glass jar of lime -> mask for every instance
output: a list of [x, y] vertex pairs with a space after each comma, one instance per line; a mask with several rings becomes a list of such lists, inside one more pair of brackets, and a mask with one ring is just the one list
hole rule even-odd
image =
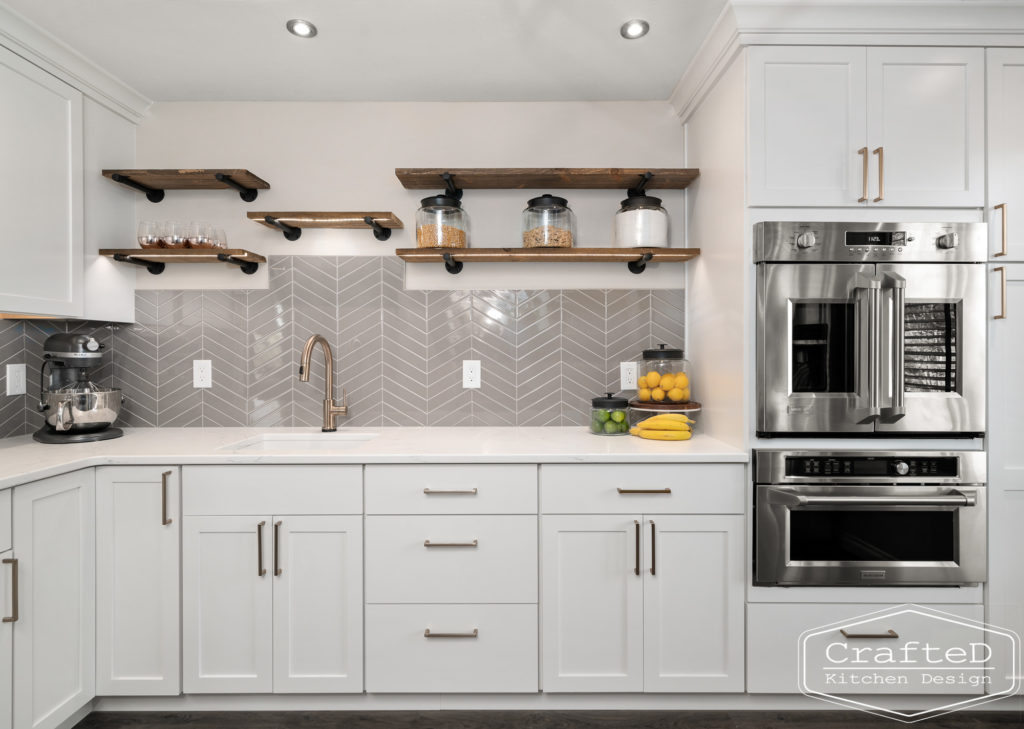
[[611, 392], [602, 397], [593, 398], [590, 421], [590, 432], [597, 435], [619, 435], [628, 434], [629, 428], [627, 415], [628, 399], [621, 397], [617, 397]]

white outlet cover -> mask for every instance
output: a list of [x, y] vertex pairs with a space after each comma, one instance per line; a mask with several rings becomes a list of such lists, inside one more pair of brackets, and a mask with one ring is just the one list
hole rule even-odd
[[26, 364], [7, 364], [5, 381], [6, 385], [6, 396], [24, 395], [27, 391], [26, 372]]
[[478, 360], [463, 360], [463, 388], [476, 389], [481, 387], [481, 362]]
[[637, 362], [620, 362], [620, 390], [636, 390], [638, 378]]
[[212, 360], [193, 360], [193, 388], [212, 388]]

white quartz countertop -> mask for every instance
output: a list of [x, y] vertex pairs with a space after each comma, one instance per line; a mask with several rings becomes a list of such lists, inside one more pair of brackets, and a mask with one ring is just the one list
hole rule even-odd
[[[689, 441], [669, 442], [645, 440], [630, 436], [594, 436], [584, 427], [399, 427], [364, 429], [340, 428], [333, 443], [329, 441], [334, 434], [322, 434], [317, 428], [126, 428], [123, 438], [84, 444], [40, 444], [25, 436], [0, 440], [0, 489], [90, 466], [109, 465], [247, 464], [500, 463], [656, 463], [747, 462], [747, 452], [698, 433]], [[267, 436], [279, 439], [266, 448], [237, 445]], [[345, 440], [359, 434], [378, 434], [367, 440]]]

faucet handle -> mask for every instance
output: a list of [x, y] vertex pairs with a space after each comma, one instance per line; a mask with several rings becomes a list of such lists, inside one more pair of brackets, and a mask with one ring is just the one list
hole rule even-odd
[[343, 390], [342, 405], [347, 408], [347, 391], [343, 386]]

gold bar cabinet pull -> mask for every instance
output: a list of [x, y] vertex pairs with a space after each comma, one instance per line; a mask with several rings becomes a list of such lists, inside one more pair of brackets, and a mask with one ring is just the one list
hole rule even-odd
[[279, 520], [274, 523], [273, 544], [273, 548], [274, 554], [273, 558], [274, 564], [274, 576], [280, 576], [283, 571], [280, 566], [279, 560], [280, 552], [280, 528], [283, 522]]
[[470, 489], [456, 490], [436, 490], [428, 487], [423, 489], [423, 493], [427, 495], [476, 495], [479, 489], [475, 487]]
[[171, 471], [166, 471], [162, 473], [161, 480], [161, 486], [162, 526], [166, 526], [171, 524], [173, 519], [168, 518], [167, 513], [168, 485], [168, 481], [173, 472]]
[[621, 495], [646, 494], [670, 494], [672, 493], [670, 488], [658, 489], [624, 489], [620, 487], [616, 491]]
[[1001, 210], [1001, 248], [1000, 252], [994, 253], [993, 257], [1002, 257], [1008, 255], [1008, 250], [1007, 227], [1008, 223], [1007, 218], [1007, 210], [1005, 202], [994, 206], [994, 210]]
[[634, 520], [635, 530], [635, 563], [634, 572], [638, 577], [640, 574], [640, 558], [641, 536], [641, 528], [638, 520]]
[[266, 570], [263, 563], [263, 528], [267, 522], [262, 521], [257, 524], [257, 540], [258, 562], [258, 576], [262, 577], [266, 575]]
[[13, 623], [18, 621], [19, 617], [19, 605], [18, 558], [6, 558], [2, 560], [2, 564], [10, 564], [12, 568], [11, 578], [12, 608], [11, 616], [2, 618], [2, 623]]
[[478, 540], [474, 539], [469, 542], [445, 542], [447, 543], [432, 542], [428, 539], [424, 541], [424, 547], [465, 547], [474, 548], [478, 546]]
[[993, 319], [1007, 319], [1007, 277], [1005, 267], [1001, 266], [993, 268], [993, 272], [999, 272], [1001, 276], [1001, 286], [1000, 290], [1001, 310], [1000, 314], [994, 316]]
[[878, 156], [878, 168], [879, 172], [878, 189], [878, 197], [874, 198], [872, 202], [878, 202], [883, 201], [884, 197], [884, 147], [878, 147], [872, 153]]
[[883, 633], [853, 633], [849, 632], [844, 629], [840, 629], [840, 633], [847, 639], [898, 639], [899, 635], [894, 630], [890, 629]]
[[471, 632], [463, 633], [432, 633], [428, 627], [424, 632], [424, 637], [429, 639], [438, 638], [478, 638], [479, 631], [475, 627]]
[[858, 150], [858, 154], [862, 156], [862, 196], [856, 201], [862, 203], [867, 202], [869, 193], [868, 186], [869, 162], [869, 151], [867, 147], [863, 147]]

